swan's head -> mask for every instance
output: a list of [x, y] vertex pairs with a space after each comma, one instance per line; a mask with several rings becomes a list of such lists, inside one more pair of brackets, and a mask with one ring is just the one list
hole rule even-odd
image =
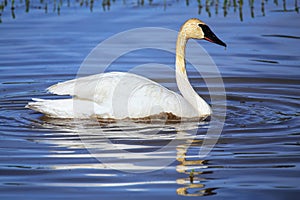
[[200, 39], [204, 39], [210, 42], [215, 43], [219, 45], [224, 46], [226, 47], [227, 45], [217, 37], [205, 23], [198, 19], [194, 18], [187, 20], [181, 28], [181, 32], [185, 35], [186, 38]]

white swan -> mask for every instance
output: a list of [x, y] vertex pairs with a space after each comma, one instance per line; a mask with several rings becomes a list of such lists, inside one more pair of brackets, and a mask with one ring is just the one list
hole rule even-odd
[[165, 114], [170, 117], [189, 118], [204, 118], [212, 114], [210, 106], [194, 91], [188, 79], [185, 66], [185, 49], [188, 39], [204, 39], [209, 41], [226, 47], [226, 44], [219, 39], [217, 37], [206, 24], [198, 19], [193, 18], [186, 21], [181, 28], [178, 35], [176, 46], [176, 81], [182, 96], [144, 77], [129, 73], [117, 72], [103, 73], [71, 80], [54, 85], [46, 89], [50, 92], [59, 95], [69, 95], [73, 97], [69, 99], [46, 100], [42, 99], [33, 99], [34, 102], [29, 102], [26, 107], [35, 110], [53, 118], [89, 118], [94, 117], [108, 119], [123, 119], [128, 118], [135, 119], [146, 118], [152, 116]]

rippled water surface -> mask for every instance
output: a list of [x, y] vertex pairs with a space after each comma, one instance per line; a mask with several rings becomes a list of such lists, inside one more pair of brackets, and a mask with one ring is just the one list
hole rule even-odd
[[[211, 199], [298, 199], [300, 192], [300, 92], [300, 57], [299, 53], [300, 39], [298, 6], [300, 1], [280, 1], [224, 1], [199, 4], [195, 1], [144, 1], [123, 1], [118, 2], [102, 1], [95, 1], [93, 6], [84, 1], [56, 3], [49, 1], [43, 4], [38, 1], [30, 1], [29, 5], [18, 1], [11, 7], [11, 1], [5, 6], [5, 1], [1, 2], [0, 49], [0, 199], [129, 199], [177, 199], [185, 197]], [[216, 45], [204, 41], [198, 42], [204, 47], [218, 67], [224, 82], [227, 98], [226, 119], [222, 133], [217, 143], [209, 154], [204, 157], [198, 156], [207, 130], [218, 123], [212, 125], [210, 121], [202, 122], [164, 123], [160, 121], [149, 123], [138, 123], [127, 120], [114, 123], [97, 122], [93, 120], [61, 120], [48, 118], [24, 107], [33, 98], [57, 98], [57, 96], [46, 93], [45, 89], [52, 84], [74, 78], [83, 60], [96, 45], [114, 34], [134, 28], [145, 27], [161, 27], [177, 30], [185, 20], [192, 17], [197, 17], [205, 21], [228, 46], [226, 50]], [[114, 62], [108, 71], [127, 71], [136, 66], [152, 63], [174, 66], [174, 54], [146, 49], [124, 55]], [[167, 70], [158, 70], [154, 68], [142, 68], [143, 75], [155, 80], [169, 88], [176, 90], [174, 75]], [[200, 77], [198, 72], [188, 65], [188, 72], [194, 89], [210, 103], [210, 95], [203, 79], [214, 80], [215, 76]], [[215, 106], [217, 114], [222, 107], [217, 101]], [[215, 83], [213, 91], [217, 91], [222, 85]], [[167, 42], [160, 45], [166, 47]]]

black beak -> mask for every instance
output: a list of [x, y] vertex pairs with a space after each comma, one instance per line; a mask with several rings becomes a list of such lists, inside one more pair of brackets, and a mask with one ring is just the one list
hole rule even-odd
[[226, 47], [227, 45], [216, 36], [207, 25], [201, 24], [199, 24], [199, 25], [202, 29], [204, 33], [204, 39], [210, 42], [215, 43], [222, 46]]

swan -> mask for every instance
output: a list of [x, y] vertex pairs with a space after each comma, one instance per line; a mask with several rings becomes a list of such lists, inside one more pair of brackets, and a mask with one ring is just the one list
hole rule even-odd
[[48, 92], [59, 95], [68, 95], [73, 98], [50, 100], [32, 98], [33, 101], [28, 103], [26, 107], [42, 113], [51, 118], [76, 118], [83, 119], [95, 117], [99, 119], [139, 119], [148, 117], [165, 115], [169, 118], [205, 118], [211, 115], [212, 111], [209, 105], [195, 91], [191, 85], [188, 78], [185, 66], [185, 49], [187, 42], [190, 38], [199, 40], [203, 39], [216, 44], [226, 47], [226, 44], [218, 38], [204, 22], [195, 18], [188, 20], [182, 25], [177, 37], [176, 48], [176, 80], [178, 88], [182, 95], [168, 89], [149, 79], [135, 74], [124, 72], [113, 72], [96, 74], [71, 80], [56, 84], [47, 88]]

